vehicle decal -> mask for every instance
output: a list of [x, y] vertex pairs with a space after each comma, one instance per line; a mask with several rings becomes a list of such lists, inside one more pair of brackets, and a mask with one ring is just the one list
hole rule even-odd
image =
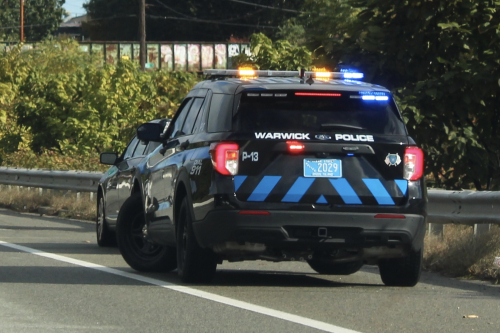
[[395, 204], [389, 193], [387, 191], [382, 184], [379, 179], [363, 179], [363, 181], [371, 192], [377, 201], [379, 205], [393, 205]]
[[258, 162], [259, 160], [259, 153], [257, 152], [248, 152], [244, 151], [243, 153], [242, 151], [242, 161], [245, 161], [247, 159], [251, 159], [252, 162]]
[[332, 137], [328, 135], [322, 134], [318, 135], [315, 135], [315, 138], [319, 140], [331, 140]]
[[281, 178], [281, 176], [265, 176], [258, 185], [247, 200], [250, 201], [264, 201], [276, 185]]
[[362, 204], [361, 200], [360, 199], [354, 190], [345, 178], [340, 178], [338, 179], [329, 179], [330, 182], [339, 194], [343, 200], [345, 204]]
[[[349, 205], [358, 205], [363, 204], [388, 205], [395, 205], [406, 197], [408, 190], [408, 181], [403, 179], [389, 180], [382, 180], [375, 178], [368, 178], [356, 180], [349, 180], [345, 178], [315, 178], [299, 177], [293, 180], [277, 176], [252, 177], [244, 175], [234, 176], [234, 182], [235, 192], [239, 200], [257, 202], [265, 202], [280, 181], [280, 190], [285, 186], [286, 193], [280, 195], [274, 192], [272, 201], [295, 203], [306, 202], [310, 203], [323, 204], [335, 203], [335, 200], [342, 200], [338, 203]], [[288, 190], [286, 190], [287, 183], [290, 184]], [[315, 193], [319, 190], [317, 196], [311, 193]]]
[[118, 169], [116, 166], [114, 166], [110, 168], [107, 173], [107, 177], [111, 177], [112, 176], [116, 173], [117, 173]]
[[292, 140], [290, 139], [297, 140], [310, 140], [309, 133], [279, 133], [255, 132], [255, 135], [256, 139], [275, 139]]
[[403, 194], [403, 196], [406, 196], [407, 191], [408, 187], [408, 181], [403, 179], [396, 179], [395, 182]]
[[310, 187], [314, 181], [316, 179], [312, 178], [309, 178], [299, 177], [290, 189], [282, 200], [282, 202], [299, 202], [300, 200]]
[[401, 162], [402, 161], [401, 158], [398, 153], [393, 154], [389, 153], [385, 159], [384, 162], [389, 166], [398, 166]]
[[195, 160], [193, 163], [193, 165], [190, 172], [190, 175], [200, 175], [201, 169], [202, 169], [202, 165], [203, 161], [201, 160]]
[[361, 142], [374, 142], [374, 140], [373, 135], [363, 135], [343, 134], [335, 134], [335, 138], [338, 142], [340, 140], [344, 141]]
[[234, 176], [234, 180], [235, 192], [238, 191], [238, 190], [244, 181], [246, 180], [247, 176]]
[[324, 196], [325, 195], [321, 195], [319, 199], [315, 202], [318, 204], [328, 204], [328, 202]]

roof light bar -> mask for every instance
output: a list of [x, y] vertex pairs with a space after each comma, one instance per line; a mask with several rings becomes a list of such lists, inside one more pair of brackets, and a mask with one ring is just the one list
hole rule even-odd
[[[253, 70], [251, 74], [249, 71], [246, 75], [242, 75], [241, 71], [237, 69], [206, 69], [203, 73], [207, 76], [221, 76], [244, 77], [300, 77], [300, 71], [277, 71], [257, 70]], [[307, 71], [304, 73], [306, 78], [310, 77], [324, 79], [348, 79], [352, 80], [361, 79], [364, 77], [363, 73], [352, 73], [330, 72], [323, 72]], [[246, 71], [249, 69], [245, 69], [245, 73]]]
[[297, 92], [296, 91], [295, 96], [307, 96], [324, 97], [340, 97], [343, 96], [339, 93], [311, 93], [301, 92]]

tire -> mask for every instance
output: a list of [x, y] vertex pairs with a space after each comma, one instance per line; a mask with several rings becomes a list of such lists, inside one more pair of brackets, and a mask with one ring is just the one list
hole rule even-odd
[[331, 275], [348, 275], [353, 274], [360, 270], [363, 265], [363, 261], [358, 261], [337, 263], [333, 263], [324, 261], [316, 260], [309, 260], [308, 263], [312, 269], [320, 274]]
[[142, 200], [139, 193], [135, 193], [125, 201], [119, 213], [117, 223], [117, 239], [118, 247], [124, 259], [133, 269], [143, 272], [167, 272], [176, 269], [176, 259], [175, 248], [157, 245], [149, 241], [144, 231], [145, 221], [142, 205]]
[[116, 246], [116, 236], [115, 232], [111, 231], [106, 224], [105, 218], [104, 199], [102, 195], [98, 196], [97, 208], [96, 231], [96, 237], [98, 246], [103, 247], [109, 247]]
[[177, 219], [177, 253], [178, 273], [182, 281], [192, 283], [197, 283], [208, 282], [213, 279], [216, 271], [217, 263], [217, 259], [214, 253], [210, 250], [201, 248], [198, 243], [193, 232], [191, 212], [189, 208], [187, 198], [183, 198]]
[[385, 285], [390, 286], [412, 287], [416, 285], [420, 278], [422, 263], [422, 249], [418, 251], [411, 251], [408, 257], [391, 259], [384, 259], [379, 262], [379, 269], [382, 280]]

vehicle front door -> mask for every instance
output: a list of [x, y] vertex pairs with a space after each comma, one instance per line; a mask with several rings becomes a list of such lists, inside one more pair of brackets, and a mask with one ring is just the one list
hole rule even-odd
[[190, 153], [192, 153], [192, 147], [189, 140], [192, 138], [195, 124], [205, 99], [201, 97], [195, 97], [185, 101], [179, 110], [177, 115], [174, 119], [167, 132], [168, 139], [165, 145], [163, 158], [153, 157], [151, 161], [155, 160], [157, 164], [152, 169], [150, 181], [150, 197], [152, 202], [148, 211], [149, 222], [148, 233], [157, 240], [166, 243], [171, 243], [175, 242], [175, 230], [173, 218], [173, 210], [175, 183], [179, 173], [185, 162], [190, 160]]

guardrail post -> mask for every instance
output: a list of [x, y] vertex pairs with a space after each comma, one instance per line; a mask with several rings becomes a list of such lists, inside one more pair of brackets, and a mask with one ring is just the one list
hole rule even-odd
[[430, 236], [434, 236], [443, 237], [444, 224], [429, 223], [428, 226], [428, 233]]
[[92, 192], [90, 192], [90, 201], [93, 201], [94, 197], [94, 193]]
[[76, 195], [77, 201], [81, 200], [80, 199], [80, 192], [77, 192]]
[[492, 224], [475, 224], [474, 227], [474, 234], [475, 236], [488, 233], [490, 231], [491, 225]]

